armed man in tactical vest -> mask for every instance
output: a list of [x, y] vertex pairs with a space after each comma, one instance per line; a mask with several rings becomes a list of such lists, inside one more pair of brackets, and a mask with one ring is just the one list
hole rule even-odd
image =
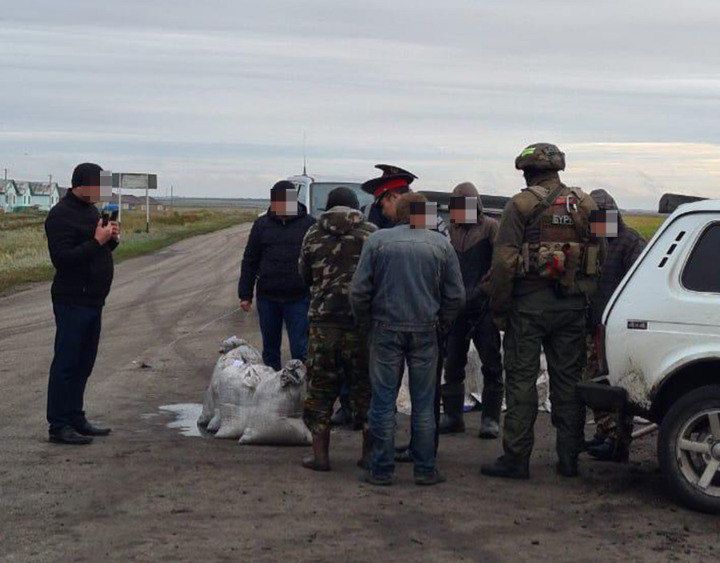
[[561, 182], [558, 172], [565, 169], [565, 155], [553, 144], [539, 143], [528, 146], [516, 159], [515, 167], [523, 172], [528, 187], [513, 197], [504, 210], [495, 244], [490, 283], [490, 306], [497, 325], [505, 331], [504, 342], [507, 410], [504, 421], [503, 442], [504, 454], [492, 464], [482, 465], [481, 473], [489, 476], [522, 479], [529, 479], [529, 462], [534, 440], [534, 426], [538, 409], [536, 382], [539, 373], [541, 348], [546, 354], [550, 383], [552, 418], [557, 434], [558, 474], [568, 477], [578, 476], [577, 459], [583, 444], [585, 409], [575, 398], [575, 385], [580, 379], [585, 360], [586, 306], [589, 296], [595, 291], [600, 268], [605, 255], [605, 241], [591, 236], [590, 213], [598, 208], [591, 197], [578, 188], [568, 187]]

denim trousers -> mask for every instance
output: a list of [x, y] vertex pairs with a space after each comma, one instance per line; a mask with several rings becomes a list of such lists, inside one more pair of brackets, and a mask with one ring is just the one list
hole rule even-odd
[[297, 359], [305, 362], [308, 348], [309, 322], [308, 318], [309, 302], [309, 297], [289, 302], [284, 302], [257, 297], [257, 307], [263, 343], [263, 362], [277, 371], [281, 369], [281, 358], [282, 328], [284, 323], [287, 331], [292, 359]]
[[92, 307], [54, 303], [53, 308], [56, 324], [56, 333], [54, 347], [54, 357], [50, 368], [47, 401], [47, 418], [51, 432], [55, 432], [64, 426], [76, 426], [85, 422], [84, 401], [84, 394], [87, 381], [93, 369], [97, 353], [101, 329], [102, 307]]
[[435, 405], [437, 376], [438, 344], [436, 331], [411, 332], [390, 330], [379, 323], [373, 327], [370, 338], [369, 366], [372, 391], [369, 419], [371, 438], [373, 446], [371, 468], [372, 475], [383, 477], [392, 475], [394, 468], [395, 449], [394, 445], [396, 420], [395, 409], [403, 363], [407, 361], [411, 404], [411, 427], [412, 437], [410, 449], [414, 464], [414, 475], [426, 475], [434, 473], [436, 460], [436, 428]]

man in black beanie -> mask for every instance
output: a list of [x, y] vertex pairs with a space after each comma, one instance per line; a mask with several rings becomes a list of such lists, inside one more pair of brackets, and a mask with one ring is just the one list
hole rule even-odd
[[303, 238], [315, 221], [307, 212], [306, 206], [297, 201], [297, 189], [291, 182], [284, 180], [276, 183], [271, 190], [271, 206], [267, 213], [254, 221], [244, 252], [238, 288], [241, 308], [247, 313], [251, 310], [253, 294], [257, 292], [257, 308], [263, 342], [263, 362], [277, 370], [281, 369], [281, 352], [282, 328], [284, 324], [288, 334], [292, 358], [305, 361], [307, 352], [309, 292], [297, 270], [297, 263]]
[[54, 314], [56, 323], [55, 352], [49, 375], [47, 414], [50, 442], [66, 444], [89, 444], [94, 436], [106, 436], [111, 429], [98, 427], [88, 422], [83, 409], [85, 386], [94, 366], [100, 337], [102, 310], [113, 279], [113, 266], [112, 251], [118, 246], [119, 226], [115, 223], [104, 224], [94, 204], [100, 201], [100, 175], [102, 168], [94, 163], [83, 163], [76, 167], [72, 176], [72, 187], [63, 199], [51, 209], [45, 223], [50, 258], [56, 271], [51, 290]]

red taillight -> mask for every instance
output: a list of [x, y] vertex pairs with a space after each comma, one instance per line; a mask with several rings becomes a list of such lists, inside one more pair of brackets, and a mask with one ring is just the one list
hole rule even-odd
[[598, 367], [599, 372], [598, 375], [607, 375], [609, 371], [608, 369], [605, 344], [605, 327], [603, 324], [599, 324], [596, 329], [595, 336], [595, 347], [597, 355]]

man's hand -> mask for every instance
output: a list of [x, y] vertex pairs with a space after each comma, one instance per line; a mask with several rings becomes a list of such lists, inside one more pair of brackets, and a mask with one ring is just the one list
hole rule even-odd
[[250, 312], [250, 311], [252, 307], [252, 301], [248, 300], [241, 300], [240, 305], [241, 309], [245, 312]]
[[111, 238], [115, 240], [117, 242], [119, 242], [120, 227], [119, 223], [115, 222], [110, 222], [109, 224], [113, 229], [113, 233]]
[[114, 227], [110, 224], [103, 226], [101, 218], [97, 224], [94, 237], [100, 246], [105, 245], [113, 236], [114, 229], [116, 232], [118, 227]]

